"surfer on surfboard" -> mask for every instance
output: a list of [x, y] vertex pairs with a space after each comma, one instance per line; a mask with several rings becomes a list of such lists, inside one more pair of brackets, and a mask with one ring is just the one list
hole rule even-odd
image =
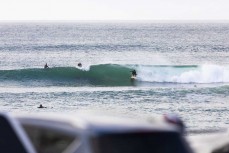
[[132, 75], [131, 77], [136, 77], [137, 75], [136, 70], [133, 70], [131, 71]]

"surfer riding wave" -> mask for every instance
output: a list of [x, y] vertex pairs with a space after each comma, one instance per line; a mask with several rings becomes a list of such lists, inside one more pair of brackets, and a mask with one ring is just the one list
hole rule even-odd
[[132, 77], [136, 77], [137, 75], [136, 70], [132, 70], [131, 73], [132, 73]]

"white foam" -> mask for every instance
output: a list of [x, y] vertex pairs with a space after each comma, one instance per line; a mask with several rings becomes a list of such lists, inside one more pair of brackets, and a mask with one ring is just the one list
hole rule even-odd
[[147, 67], [142, 66], [137, 68], [138, 74], [138, 76], [141, 81], [154, 82], [163, 82], [184, 83], [224, 83], [229, 82], [229, 66], [224, 66], [216, 65], [207, 64], [196, 67], [189, 67], [185, 68], [177, 67], [158, 67], [150, 66], [152, 67], [146, 66]]

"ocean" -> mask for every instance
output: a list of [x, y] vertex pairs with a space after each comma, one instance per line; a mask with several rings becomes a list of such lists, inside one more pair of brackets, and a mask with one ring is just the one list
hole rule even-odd
[[[137, 118], [149, 118], [166, 114], [176, 114], [182, 118], [186, 125], [188, 133], [193, 134], [207, 133], [227, 129], [229, 122], [229, 37], [229, 23], [161, 23], [119, 22], [105, 23], [101, 22], [63, 23], [0, 23], [0, 111], [4, 111], [16, 113], [40, 113], [44, 112], [65, 113], [72, 113], [80, 111], [110, 112], [115, 115]], [[132, 70], [137, 70], [137, 80], [130, 80]], [[41, 104], [48, 108], [42, 109], [36, 108]], [[50, 68], [43, 69], [46, 62]], [[77, 66], [80, 61], [82, 67]]]

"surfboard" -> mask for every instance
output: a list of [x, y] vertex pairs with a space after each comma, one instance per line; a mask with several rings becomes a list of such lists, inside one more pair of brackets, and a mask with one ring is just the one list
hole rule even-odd
[[130, 78], [131, 80], [135, 80], [136, 78], [136, 76], [131, 76]]

